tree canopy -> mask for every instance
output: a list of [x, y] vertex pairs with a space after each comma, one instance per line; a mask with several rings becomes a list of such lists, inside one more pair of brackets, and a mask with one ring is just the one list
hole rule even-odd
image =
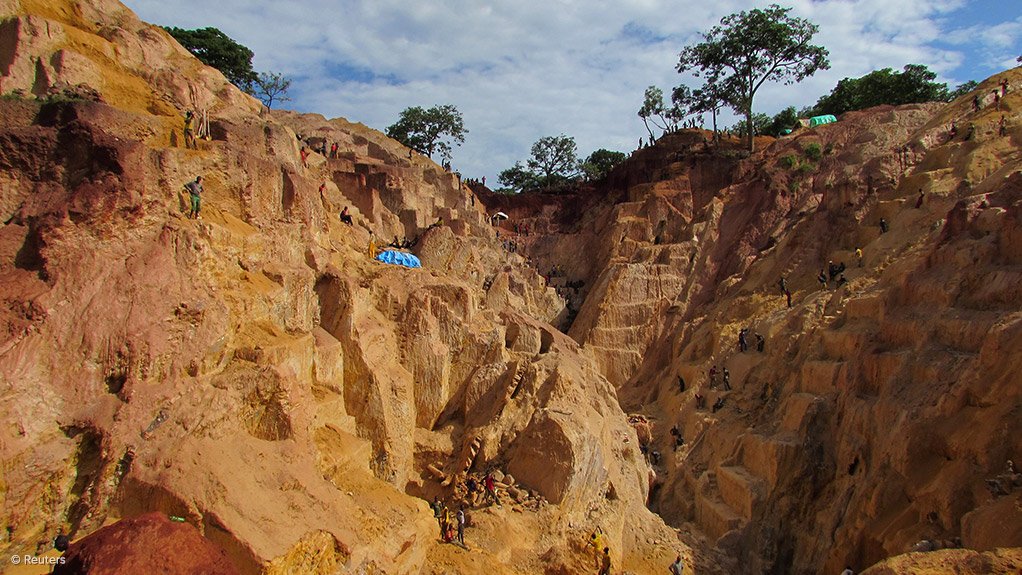
[[762, 133], [776, 138], [784, 134], [786, 130], [792, 130], [798, 125], [799, 117], [795, 107], [791, 106], [782, 110], [772, 118], [768, 124], [762, 127]]
[[958, 86], [948, 94], [947, 101], [952, 101], [963, 95], [970, 93], [978, 87], [978, 82], [974, 80], [970, 80]]
[[689, 94], [689, 107], [692, 113], [699, 114], [709, 112], [712, 118], [712, 126], [715, 140], [717, 137], [717, 118], [720, 110], [731, 105], [728, 99], [729, 95], [717, 84], [710, 82], [706, 82], [701, 88], [689, 92], [687, 86], [680, 86], [675, 89], [675, 94]]
[[652, 141], [655, 137], [650, 124], [665, 132], [673, 129], [684, 116], [678, 104], [677, 100], [672, 98], [672, 106], [668, 107], [665, 103], [662, 90], [655, 86], [650, 85], [645, 91], [643, 104], [637, 114], [643, 121]]
[[[577, 157], [577, 146], [573, 138], [562, 134], [558, 136], [549, 136], [541, 138], [532, 145], [530, 157], [524, 167], [521, 162], [516, 162], [514, 166], [501, 172], [498, 177], [500, 183], [512, 189], [522, 191], [530, 189], [550, 187], [566, 182], [577, 176], [581, 167]], [[594, 153], [598, 162], [612, 161], [611, 157], [615, 152], [602, 151], [610, 155]]]
[[577, 156], [577, 146], [573, 138], [563, 135], [542, 137], [532, 145], [531, 152], [532, 156], [527, 162], [528, 167], [537, 175], [541, 186], [547, 187], [560, 183], [577, 174], [579, 167]]
[[537, 175], [524, 166], [519, 160], [510, 168], [501, 171], [498, 176], [498, 180], [505, 188], [497, 191], [519, 192], [534, 189], [541, 187]]
[[386, 134], [410, 148], [431, 157], [438, 152], [443, 159], [451, 160], [452, 145], [459, 145], [463, 143], [468, 130], [464, 128], [463, 117], [454, 105], [441, 105], [425, 109], [421, 107], [410, 107], [402, 111], [397, 122], [386, 129]]
[[626, 155], [621, 152], [604, 149], [598, 149], [591, 154], [588, 158], [581, 163], [580, 169], [589, 181], [593, 181], [602, 179], [617, 165], [626, 159]]
[[[815, 109], [816, 113], [837, 115], [849, 111], [862, 109], [885, 104], [895, 105], [936, 101], [947, 101], [951, 95], [946, 84], [935, 82], [937, 76], [924, 65], [910, 64], [903, 67], [903, 72], [895, 72], [890, 68], [876, 70], [858, 78], [843, 78], [832, 91], [818, 100]], [[963, 86], [958, 87], [965, 93], [972, 90]]]
[[[768, 115], [761, 113], [753, 113], [752, 118], [752, 131], [754, 135], [766, 134], [771, 125], [772, 120]], [[736, 123], [732, 128], [733, 133], [739, 137], [747, 137], [749, 133], [749, 127], [748, 119], [743, 119]]]
[[218, 69], [233, 84], [246, 91], [250, 91], [253, 83], [259, 79], [252, 67], [253, 52], [248, 48], [238, 43], [216, 28], [211, 27], [189, 30], [173, 27], [163, 28], [189, 51], [205, 64]]
[[[680, 73], [692, 70], [696, 76], [703, 76], [718, 96], [746, 117], [746, 123], [752, 125], [753, 100], [757, 91], [767, 81], [798, 82], [820, 70], [829, 68], [828, 52], [825, 48], [810, 44], [819, 27], [805, 19], [788, 16], [791, 9], [772, 4], [764, 10], [756, 9], [726, 16], [708, 32], [703, 34], [704, 41], [683, 49], [676, 69]], [[747, 137], [747, 144], [750, 151], [755, 147], [751, 129]]]

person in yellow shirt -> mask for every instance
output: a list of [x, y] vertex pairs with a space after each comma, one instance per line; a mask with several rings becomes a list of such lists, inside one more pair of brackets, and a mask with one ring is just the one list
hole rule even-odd
[[374, 235], [371, 232], [370, 235], [368, 249], [368, 254], [371, 259], [375, 259], [378, 254], [378, 251]]

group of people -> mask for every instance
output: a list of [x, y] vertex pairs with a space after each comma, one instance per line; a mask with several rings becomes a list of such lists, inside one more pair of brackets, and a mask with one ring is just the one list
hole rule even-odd
[[515, 223], [511, 226], [515, 234], [519, 234], [528, 237], [530, 232], [530, 228], [528, 223]]
[[480, 503], [478, 498], [482, 494], [482, 503], [501, 505], [493, 472], [486, 473], [482, 480], [481, 485], [472, 475], [468, 475], [455, 491], [454, 501], [459, 503], [457, 511], [453, 511], [453, 505], [448, 505], [438, 494], [429, 505], [437, 521], [441, 540], [447, 544], [456, 541], [465, 548], [464, 532], [468, 522], [468, 514], [465, 506], [473, 507]]
[[[1007, 79], [1003, 79], [999, 84], [998, 88], [993, 89], [990, 93], [989, 97], [997, 111], [1001, 111], [1001, 101], [1007, 95], [1009, 87], [1009, 83]], [[975, 94], [972, 100], [972, 109], [973, 113], [977, 113], [981, 111], [988, 98]], [[952, 121], [947, 131], [947, 142], [954, 141], [957, 137], [959, 132], [957, 124], [957, 121]], [[1007, 134], [1007, 121], [1005, 115], [1002, 114], [998, 123], [998, 135], [1004, 138]], [[966, 141], [972, 140], [976, 132], [976, 127], [974, 123], [970, 122], [963, 140]]]
[[435, 517], [438, 522], [441, 540], [447, 543], [452, 543], [456, 538], [461, 546], [465, 547], [464, 535], [467, 519], [464, 506], [461, 506], [456, 513], [452, 513], [450, 508], [437, 496], [430, 505]]
[[611, 565], [610, 550], [606, 543], [602, 529], [598, 528], [590, 535], [587, 544], [595, 552], [596, 566], [599, 570], [598, 575], [609, 575], [611, 571]]
[[[748, 328], [741, 328], [738, 335], [738, 342], [739, 352], [746, 352], [748, 349], [748, 336], [750, 329]], [[765, 348], [765, 338], [760, 333], [756, 332], [754, 336], [756, 340], [756, 350], [759, 352], [763, 352]]]
[[[338, 158], [339, 145], [336, 142], [330, 145], [329, 152], [327, 150], [327, 144], [325, 139], [317, 144], [307, 146], [303, 143], [299, 151], [300, 157], [303, 167], [308, 168], [308, 157], [314, 152], [319, 154], [326, 158]], [[297, 135], [298, 141], [303, 141], [303, 135]]]
[[[719, 369], [716, 363], [711, 365], [707, 373], [707, 381], [711, 390], [717, 389], [719, 375], [720, 379], [719, 385], [723, 392], [732, 391], [730, 371], [726, 365]], [[749, 350], [749, 335], [752, 329], [744, 327], [739, 330], [737, 343], [739, 353], [743, 353]], [[757, 332], [753, 332], [756, 352], [765, 353], [765, 337]], [[711, 412], [715, 413], [724, 407], [726, 403], [725, 394], [719, 394], [711, 407]], [[694, 397], [696, 410], [701, 410], [706, 408], [706, 397], [701, 393], [696, 393]], [[675, 450], [683, 444], [684, 440], [678, 429], [675, 427], [670, 430], [675, 442]], [[686, 384], [683, 376], [678, 375], [679, 392], [684, 393], [686, 389]], [[786, 280], [782, 277], [780, 283], [781, 291], [788, 296], [790, 303], [790, 293], [787, 289]]]
[[395, 235], [393, 241], [389, 245], [389, 246], [397, 249], [406, 250], [414, 248], [418, 243], [420, 236], [416, 236], [410, 240], [406, 237], [400, 239]]
[[843, 262], [836, 264], [830, 260], [826, 269], [821, 269], [820, 273], [817, 278], [823, 289], [828, 289], [829, 284], [828, 281], [836, 281], [836, 287], [840, 288], [845, 285], [848, 281], [844, 274], [846, 267]]

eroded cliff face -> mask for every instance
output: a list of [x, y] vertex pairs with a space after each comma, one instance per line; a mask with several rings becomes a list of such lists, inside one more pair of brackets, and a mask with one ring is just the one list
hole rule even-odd
[[[184, 518], [224, 551], [240, 573], [584, 572], [592, 561], [582, 542], [596, 526], [605, 530], [615, 563], [637, 572], [653, 572], [683, 550], [689, 559], [718, 566], [707, 554], [690, 552], [660, 519], [645, 509], [649, 472], [612, 386], [588, 352], [549, 324], [565, 313], [565, 302], [521, 256], [505, 254], [488, 224], [483, 205], [453, 176], [371, 129], [339, 119], [266, 111], [117, 2], [24, 2], [0, 3], [3, 66], [0, 147], [0, 236], [4, 339], [1, 347], [3, 554], [41, 551], [61, 529], [78, 538], [119, 517], [157, 511]], [[437, 542], [435, 523], [423, 499], [450, 495], [467, 473], [490, 469], [506, 473], [505, 506], [474, 511], [469, 552]], [[370, 229], [380, 245], [395, 237], [416, 238], [423, 269], [409, 270], [368, 259]], [[211, 138], [193, 151], [178, 145], [186, 109], [209, 110]], [[201, 219], [188, 219], [184, 184], [201, 174], [205, 186]], [[314, 154], [303, 164], [296, 135], [340, 144], [337, 158]], [[340, 223], [338, 212], [347, 205], [355, 225]]]
[[[661, 573], [679, 551], [695, 572], [810, 573], [858, 569], [927, 541], [985, 550], [1022, 545], [1019, 487], [1005, 460], [1020, 460], [1019, 366], [1022, 254], [1018, 71], [990, 78], [977, 91], [987, 95], [1004, 76], [1013, 86], [998, 110], [971, 111], [971, 96], [950, 104], [873, 109], [773, 142], [746, 158], [735, 141], [707, 146], [704, 132], [684, 130], [636, 153], [607, 179], [573, 196], [478, 197], [438, 166], [360, 124], [286, 112], [269, 113], [117, 2], [0, 1], [0, 212], [0, 319], [7, 335], [0, 344], [3, 554], [41, 551], [59, 529], [80, 537], [113, 520], [153, 511], [183, 517], [245, 573], [583, 573], [593, 568], [584, 540], [596, 526], [605, 531], [615, 565], [631, 573]], [[506, 473], [505, 506], [472, 511], [468, 551], [440, 543], [425, 499], [454, 496], [466, 474], [492, 469]], [[415, 236], [423, 270], [409, 270], [369, 260], [370, 229], [379, 244]], [[531, 230], [508, 255], [485, 216], [498, 208]], [[209, 110], [211, 139], [188, 151], [179, 138], [186, 109]], [[1017, 565], [1017, 552], [941, 555], [963, 567]], [[183, 183], [204, 177], [203, 217], [189, 220]], [[298, 136], [340, 144], [338, 157], [300, 157]], [[815, 278], [828, 262], [844, 262], [846, 283], [824, 289]], [[707, 372], [727, 368], [731, 390], [709, 387]], [[911, 558], [876, 569], [926, 570]], [[740, 327], [750, 327], [748, 352], [736, 350]], [[653, 465], [639, 451], [640, 440], [662, 457]], [[789, 308], [777, 284], [782, 276], [793, 297]], [[946, 128], [954, 120], [960, 136], [948, 143]], [[337, 219], [347, 205], [355, 225]], [[674, 451], [673, 425], [685, 441]]]
[[[670, 523], [705, 534], [706, 544], [736, 556], [746, 573], [809, 573], [859, 569], [925, 541], [982, 550], [1022, 545], [1019, 488], [995, 489], [989, 485], [1020, 452], [1020, 372], [1014, 350], [1022, 343], [1019, 242], [1022, 171], [1018, 149], [1022, 75], [1014, 69], [984, 81], [976, 92], [987, 96], [1006, 78], [1011, 87], [997, 110], [988, 96], [980, 112], [972, 112], [971, 96], [952, 103], [879, 108], [844, 115], [839, 122], [762, 144], [756, 154], [745, 159], [733, 141], [707, 147], [697, 130], [667, 135], [653, 147], [638, 151], [598, 189], [608, 200], [576, 211], [574, 197], [549, 198], [541, 209], [518, 213], [526, 224], [550, 234], [529, 244], [541, 268], [562, 266], [556, 285], [581, 286], [580, 309], [569, 333], [594, 355], [605, 376], [617, 386], [624, 410], [644, 413], [654, 420], [652, 448], [663, 454], [651, 506]], [[816, 277], [831, 262], [847, 266], [823, 288]], [[565, 256], [565, 243], [595, 256], [582, 261]], [[739, 329], [748, 328], [748, 352], [739, 352]], [[675, 451], [670, 429], [676, 426], [686, 443]], [[792, 299], [790, 308], [778, 282], [783, 277]], [[948, 127], [956, 121], [959, 135], [949, 142]], [[764, 337], [764, 351], [756, 351], [756, 333]], [[709, 370], [716, 365], [716, 387], [710, 385]], [[732, 390], [722, 389], [724, 367]]]

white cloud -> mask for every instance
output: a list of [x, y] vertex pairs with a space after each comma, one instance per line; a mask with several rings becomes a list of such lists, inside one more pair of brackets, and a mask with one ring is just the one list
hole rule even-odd
[[[300, 2], [257, 0], [176, 0], [128, 0], [127, 4], [149, 22], [193, 28], [213, 25], [254, 50], [256, 69], [284, 72], [296, 78], [292, 91], [294, 108], [347, 118], [381, 129], [395, 121], [401, 109], [412, 105], [454, 104], [463, 112], [469, 133], [465, 145], [455, 150], [454, 164], [467, 175], [495, 181], [498, 171], [527, 156], [530, 145], [539, 137], [564, 133], [575, 137], [583, 154], [601, 147], [628, 151], [646, 131], [636, 115], [645, 87], [654, 83], [667, 91], [682, 79], [674, 70], [679, 51], [727, 14], [754, 6], [750, 0], [725, 0], [709, 4], [692, 0], [496, 0], [485, 4], [476, 0], [312, 0]], [[816, 41], [830, 49], [832, 68], [796, 86], [765, 85], [757, 97], [756, 110], [772, 113], [788, 105], [804, 106], [830, 90], [842, 77], [857, 76], [879, 68], [921, 63], [948, 77], [965, 61], [962, 48], [948, 44], [948, 15], [965, 6], [965, 0], [790, 0], [795, 15], [807, 17], [821, 26]], [[1010, 44], [1018, 38], [1020, 22], [1010, 22], [986, 35], [987, 41]], [[943, 38], [944, 49], [933, 44]]]

